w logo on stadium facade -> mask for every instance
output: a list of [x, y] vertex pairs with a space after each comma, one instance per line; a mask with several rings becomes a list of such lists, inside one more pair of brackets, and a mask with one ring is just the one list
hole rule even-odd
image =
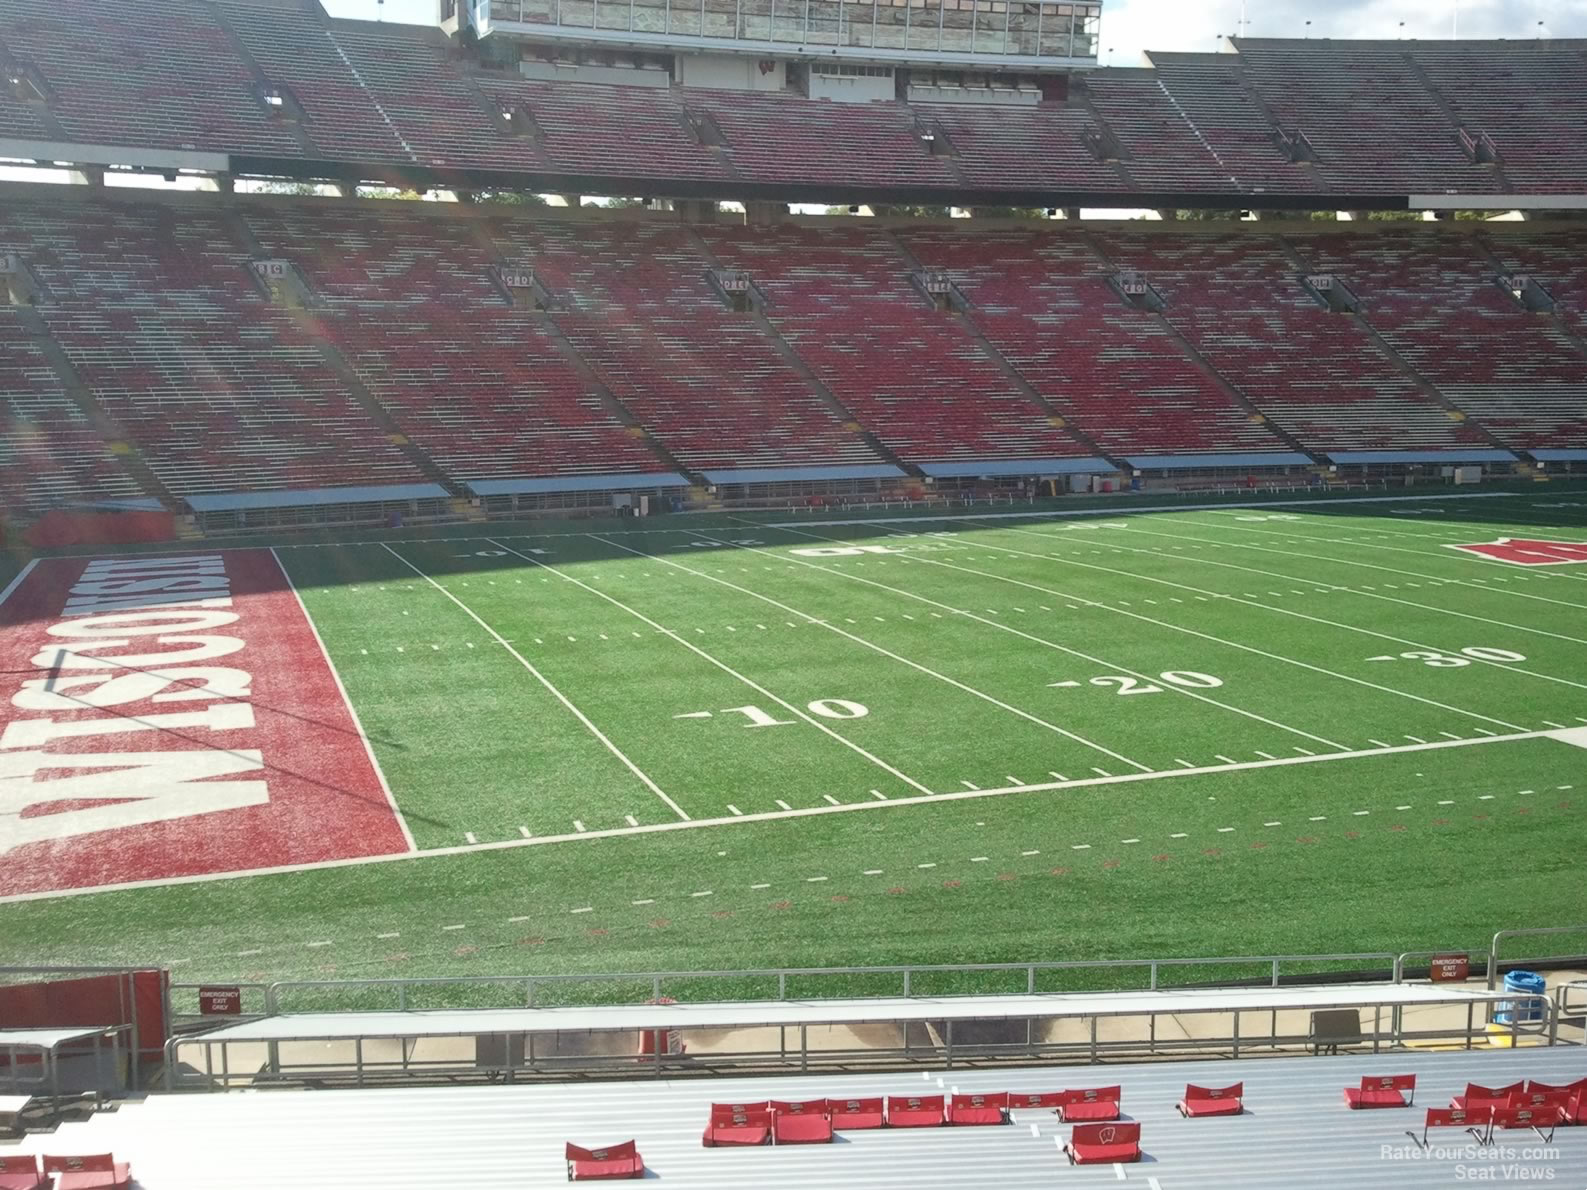
[[1446, 547], [1516, 565], [1527, 566], [1545, 566], [1587, 563], [1587, 542], [1556, 541], [1529, 539], [1501, 538], [1491, 543], [1450, 545]]

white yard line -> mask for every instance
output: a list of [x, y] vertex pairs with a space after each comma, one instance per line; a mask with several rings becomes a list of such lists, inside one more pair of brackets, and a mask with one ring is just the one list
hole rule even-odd
[[318, 629], [301, 596], [275, 549], [271, 548], [269, 552], [277, 565], [305, 621], [309, 627], [356, 731], [386, 799], [410, 852], [419, 850], [416, 841], [390, 787], [354, 704], [348, 694], [342, 679], [327, 649]]
[[[495, 546], [537, 567], [545, 570], [603, 599], [673, 640], [732, 677], [780, 706], [885, 771], [923, 793], [930, 793], [927, 787], [855, 743], [847, 739], [794, 704], [788, 702], [686, 639], [680, 634], [662, 625], [631, 606], [532, 556], [510, 548], [499, 541], [491, 541]], [[652, 556], [623, 546], [616, 546], [648, 558]], [[668, 565], [677, 565], [656, 557]]]
[[[1155, 619], [1146, 615], [1008, 577], [923, 557], [914, 557], [913, 561], [989, 578], [1053, 595], [1059, 595], [1110, 613], [1126, 616], [1314, 672], [1488, 722], [1517, 731], [1524, 730], [1521, 726], [1321, 667], [1197, 630]], [[1079, 566], [1134, 578], [1145, 577], [1107, 567], [997, 546], [991, 547], [1015, 555]], [[1201, 589], [1161, 579], [1152, 581], [1194, 592]], [[1312, 619], [1302, 614], [1269, 608], [1271, 610]], [[1242, 603], [1247, 602], [1231, 595], [1229, 602]], [[1259, 602], [1247, 606], [1268, 607]], [[1217, 592], [1200, 592], [1213, 595]]]
[[[1483, 616], [1355, 588], [1324, 579], [1315, 579], [1269, 571], [1204, 557], [1197, 554], [1182, 554], [1119, 545], [1115, 547], [1177, 562], [1192, 562], [1330, 588], [1338, 591], [1400, 604], [1435, 613], [1473, 620], [1498, 627], [1586, 645], [1587, 639], [1497, 620]], [[1194, 541], [1212, 544], [1229, 544], [1177, 534], [1159, 533], [1136, 527], [1131, 529], [1131, 535], [1146, 535], [1180, 541]], [[1305, 555], [1269, 547], [1238, 543], [1229, 548], [1255, 550], [1308, 560]], [[1001, 531], [1032, 533], [1028, 530], [1005, 529]], [[1452, 579], [1446, 585], [1466, 585]], [[1502, 589], [1496, 589], [1499, 594], [1507, 593]]]
[[[1570, 607], [1587, 609], [1587, 604], [1557, 599], [1502, 587], [1495, 587], [1461, 578], [1401, 569], [1354, 559], [1300, 553], [1266, 546], [1277, 552], [1314, 561], [1380, 571], [1418, 579], [1438, 581], [1511, 596]], [[1376, 549], [1410, 554], [1426, 561], [1455, 561], [1454, 555], [1435, 554], [1427, 551], [1326, 537], [1305, 537], [1309, 541], [1332, 544], [1340, 544], [1359, 549]], [[1301, 535], [1280, 530], [1262, 529], [1249, 525], [1189, 520], [1182, 523], [1191, 526], [1212, 529], [1225, 529], [1243, 534], [1293, 538]], [[1503, 568], [1507, 574], [1518, 569], [1505, 563], [1475, 555], [1461, 555], [1462, 559], [1483, 562]], [[1219, 542], [1227, 548], [1264, 548], [1233, 542]]]
[[276, 867], [148, 880], [85, 888], [18, 894], [0, 898], [0, 904], [173, 885], [211, 882], [258, 876], [434, 858], [556, 844], [835, 814], [885, 811], [896, 807], [927, 805], [950, 801], [1061, 791], [1076, 788], [1126, 784], [1272, 768], [1315, 764], [1552, 738], [1587, 750], [1587, 728], [1565, 730], [1527, 731], [1506, 735], [1395, 746], [1389, 748], [1245, 762], [1234, 765], [1135, 773], [1051, 783], [858, 802], [716, 818], [654, 823], [632, 828], [618, 828], [453, 846], [403, 853], [323, 861]]
[[[1408, 639], [1286, 608], [1277, 607], [1259, 600], [1201, 588], [1167, 579], [1080, 561], [1070, 556], [1033, 553], [981, 542], [984, 547], [1021, 556], [1061, 563], [1065, 565], [1086, 568], [1137, 580], [1169, 586], [1194, 593], [1221, 598], [1230, 602], [1335, 628], [1346, 631], [1424, 650], [1445, 651], [1424, 642]], [[1473, 658], [1476, 664], [1484, 665], [1550, 682], [1587, 690], [1587, 683], [1519, 668], [1515, 665]], [[957, 569], [967, 569], [926, 557], [910, 557], [912, 561], [947, 566]], [[1064, 593], [1037, 586], [1032, 588], [1050, 594]], [[1488, 719], [1516, 729], [1520, 726], [1500, 720]], [[1002, 576], [985, 574], [1009, 582], [1017, 581]], [[969, 573], [986, 573], [970, 570]], [[1081, 598], [1070, 594], [1069, 598]], [[1109, 605], [1097, 604], [1101, 608]]]
[[1152, 770], [1145, 765], [948, 676], [911, 660], [828, 622], [763, 594], [659, 556], [646, 554], [642, 551], [592, 535], [606, 544], [724, 586], [777, 607], [810, 623], [824, 628], [860, 645], [969, 694], [1001, 709], [1144, 772]]
[[625, 754], [576, 706], [507, 640], [463, 602], [429, 575], [389, 546], [381, 543], [387, 551], [444, 595], [462, 610], [515, 659], [549, 692], [616, 758], [660, 800], [670, 808], [684, 821], [689, 821], [689, 815]]
[[0, 593], [0, 607], [11, 595], [24, 581], [39, 563], [41, 559], [35, 558], [30, 560], [21, 570], [6, 586]]
[[[999, 622], [990, 620], [970, 612], [960, 610], [915, 592], [859, 577], [838, 569], [800, 560], [801, 565], [884, 590], [937, 607], [1052, 649], [1104, 667], [1108, 671], [1131, 675], [1148, 682], [1154, 681], [1152, 676], [1079, 651]], [[1165, 689], [1282, 730], [1343, 751], [1347, 746], [1183, 687], [1167, 685]], [[782, 530], [816, 540], [830, 541], [834, 539], [797, 530]]]

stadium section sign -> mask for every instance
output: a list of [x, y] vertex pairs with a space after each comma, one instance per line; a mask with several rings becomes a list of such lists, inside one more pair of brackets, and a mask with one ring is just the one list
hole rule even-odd
[[270, 551], [243, 550], [183, 555], [47, 560], [31, 568], [0, 608], [0, 897], [404, 852], [410, 847], [338, 681], [286, 576]]

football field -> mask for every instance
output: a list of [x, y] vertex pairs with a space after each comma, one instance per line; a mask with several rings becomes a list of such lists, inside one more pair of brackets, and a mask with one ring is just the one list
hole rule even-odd
[[[0, 962], [173, 963], [180, 979], [422, 975], [1483, 948], [1494, 929], [1581, 921], [1587, 898], [1587, 494], [1560, 487], [1402, 499], [1271, 502], [1118, 501], [1100, 509], [981, 507], [956, 516], [777, 514], [344, 533], [348, 540], [196, 545], [179, 553], [46, 558], [0, 576], [7, 723], [0, 761]], [[116, 748], [176, 757], [169, 773]]]

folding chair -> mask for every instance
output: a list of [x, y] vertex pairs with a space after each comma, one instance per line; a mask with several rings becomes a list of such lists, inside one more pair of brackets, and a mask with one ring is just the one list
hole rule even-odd
[[1219, 1088], [1210, 1088], [1187, 1084], [1184, 1098], [1176, 1105], [1180, 1113], [1187, 1118], [1240, 1115], [1243, 1111], [1243, 1080], [1242, 1082]]
[[887, 1101], [887, 1127], [925, 1127], [942, 1126], [946, 1123], [944, 1095], [920, 1097], [888, 1096]]
[[1125, 1123], [1085, 1123], [1075, 1125], [1069, 1141], [1064, 1145], [1064, 1151], [1072, 1164], [1098, 1164], [1138, 1162], [1142, 1157], [1139, 1143], [1141, 1124], [1133, 1121]]
[[953, 1094], [948, 1107], [947, 1117], [949, 1125], [974, 1126], [1000, 1125], [1009, 1123], [1008, 1108], [1008, 1093], [990, 1094]]
[[46, 1175], [57, 1174], [56, 1190], [129, 1190], [131, 1179], [129, 1164], [115, 1161], [110, 1153], [82, 1156], [58, 1156], [46, 1155], [43, 1159], [43, 1170]]
[[1121, 1087], [1116, 1085], [1107, 1087], [1083, 1089], [1072, 1089], [1062, 1092], [1062, 1098], [1057, 1110], [1058, 1119], [1065, 1122], [1104, 1122], [1117, 1120], [1120, 1114]]
[[1413, 1103], [1416, 1078], [1415, 1074], [1383, 1076], [1363, 1076], [1358, 1087], [1344, 1087], [1344, 1098], [1350, 1109], [1363, 1109], [1409, 1107]]
[[884, 1126], [883, 1098], [879, 1097], [841, 1100], [827, 1099], [832, 1124], [835, 1130], [858, 1130], [879, 1129]]
[[1009, 1093], [1009, 1107], [1014, 1110], [1053, 1110], [1061, 1105], [1067, 1092], [1044, 1092], [1040, 1093]]
[[791, 1144], [831, 1143], [833, 1139], [833, 1124], [826, 1099], [796, 1102], [771, 1101], [774, 1144]]
[[710, 1119], [702, 1140], [703, 1147], [730, 1146], [750, 1146], [766, 1144], [771, 1139], [772, 1117], [768, 1101], [746, 1104], [712, 1104]]
[[1491, 1133], [1492, 1110], [1472, 1110], [1464, 1108], [1428, 1108], [1420, 1137], [1411, 1129], [1404, 1133], [1424, 1150], [1428, 1148], [1428, 1133], [1434, 1128], [1457, 1127], [1470, 1134], [1479, 1145], [1486, 1145]]
[[646, 1170], [633, 1139], [619, 1144], [597, 1149], [590, 1149], [567, 1142], [565, 1152], [569, 1181], [575, 1181], [642, 1178]]

